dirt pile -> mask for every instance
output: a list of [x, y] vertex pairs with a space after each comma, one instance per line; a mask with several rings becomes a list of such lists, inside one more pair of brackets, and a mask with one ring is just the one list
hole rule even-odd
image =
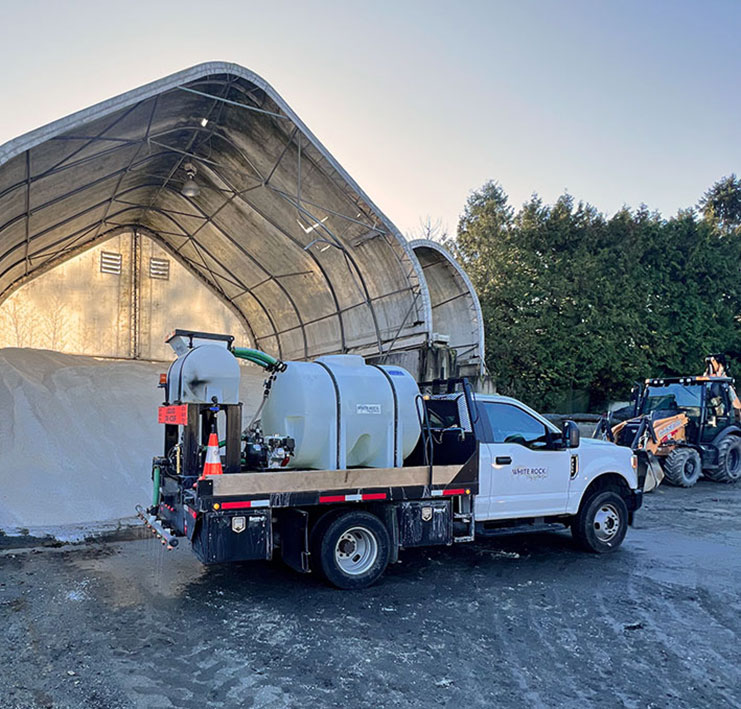
[[[0, 529], [8, 534], [29, 533], [37, 537], [48, 533], [58, 537], [81, 535], [132, 517], [135, 504], [147, 504], [151, 499], [150, 460], [162, 450], [162, 428], [157, 422], [157, 406], [162, 402], [162, 392], [156, 386], [160, 372], [166, 371], [166, 363], [115, 361], [42, 350], [9, 348], [0, 350]], [[261, 394], [262, 375], [256, 367], [243, 367], [242, 396], [247, 414], [254, 409]]]

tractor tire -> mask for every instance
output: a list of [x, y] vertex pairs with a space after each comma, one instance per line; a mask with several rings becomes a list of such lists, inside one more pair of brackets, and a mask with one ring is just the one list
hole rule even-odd
[[381, 520], [374, 515], [363, 511], [347, 511], [331, 519], [321, 531], [321, 538], [317, 540], [319, 563], [324, 576], [333, 585], [341, 589], [361, 589], [369, 586], [379, 579], [387, 567], [391, 553], [391, 542], [387, 529]]
[[673, 450], [666, 458], [664, 462], [663, 467], [666, 482], [675, 486], [687, 488], [694, 486], [699, 479], [702, 473], [702, 469], [700, 456], [698, 452], [692, 448], [678, 447]]
[[595, 491], [588, 495], [581, 503], [579, 511], [572, 521], [571, 528], [573, 538], [584, 550], [600, 554], [614, 552], [621, 544], [625, 537], [629, 521], [628, 510], [624, 499], [615, 489], [603, 489]]
[[734, 435], [728, 435], [718, 444], [718, 457], [719, 465], [717, 469], [706, 471], [705, 475], [712, 481], [726, 483], [734, 483], [741, 480], [741, 437]]

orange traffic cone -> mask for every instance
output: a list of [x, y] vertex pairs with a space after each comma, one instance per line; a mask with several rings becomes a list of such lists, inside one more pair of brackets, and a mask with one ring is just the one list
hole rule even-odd
[[217, 433], [213, 431], [210, 434], [207, 447], [205, 461], [202, 478], [209, 475], [219, 475], [223, 474]]

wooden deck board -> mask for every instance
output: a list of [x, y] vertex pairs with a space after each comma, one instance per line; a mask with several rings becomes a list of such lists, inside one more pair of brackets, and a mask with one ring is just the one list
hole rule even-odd
[[[315, 470], [243, 473], [212, 476], [214, 496], [228, 496], [296, 492], [344, 490], [414, 486], [427, 485], [429, 481], [429, 468], [425, 466], [402, 468], [376, 469], [359, 468], [355, 469], [320, 471]], [[447, 485], [461, 469], [461, 465], [433, 466], [433, 485]]]

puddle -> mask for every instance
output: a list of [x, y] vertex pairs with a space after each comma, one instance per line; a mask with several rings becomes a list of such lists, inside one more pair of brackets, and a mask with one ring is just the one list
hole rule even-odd
[[100, 583], [100, 592], [95, 594], [98, 600], [107, 601], [114, 607], [124, 607], [138, 605], [157, 598], [166, 599], [180, 598], [189, 585], [199, 580], [207, 569], [196, 560], [187, 548], [168, 551], [155, 539], [136, 542], [131, 542], [114, 545], [112, 554], [87, 558], [72, 559], [75, 566], [82, 572], [96, 577]]

